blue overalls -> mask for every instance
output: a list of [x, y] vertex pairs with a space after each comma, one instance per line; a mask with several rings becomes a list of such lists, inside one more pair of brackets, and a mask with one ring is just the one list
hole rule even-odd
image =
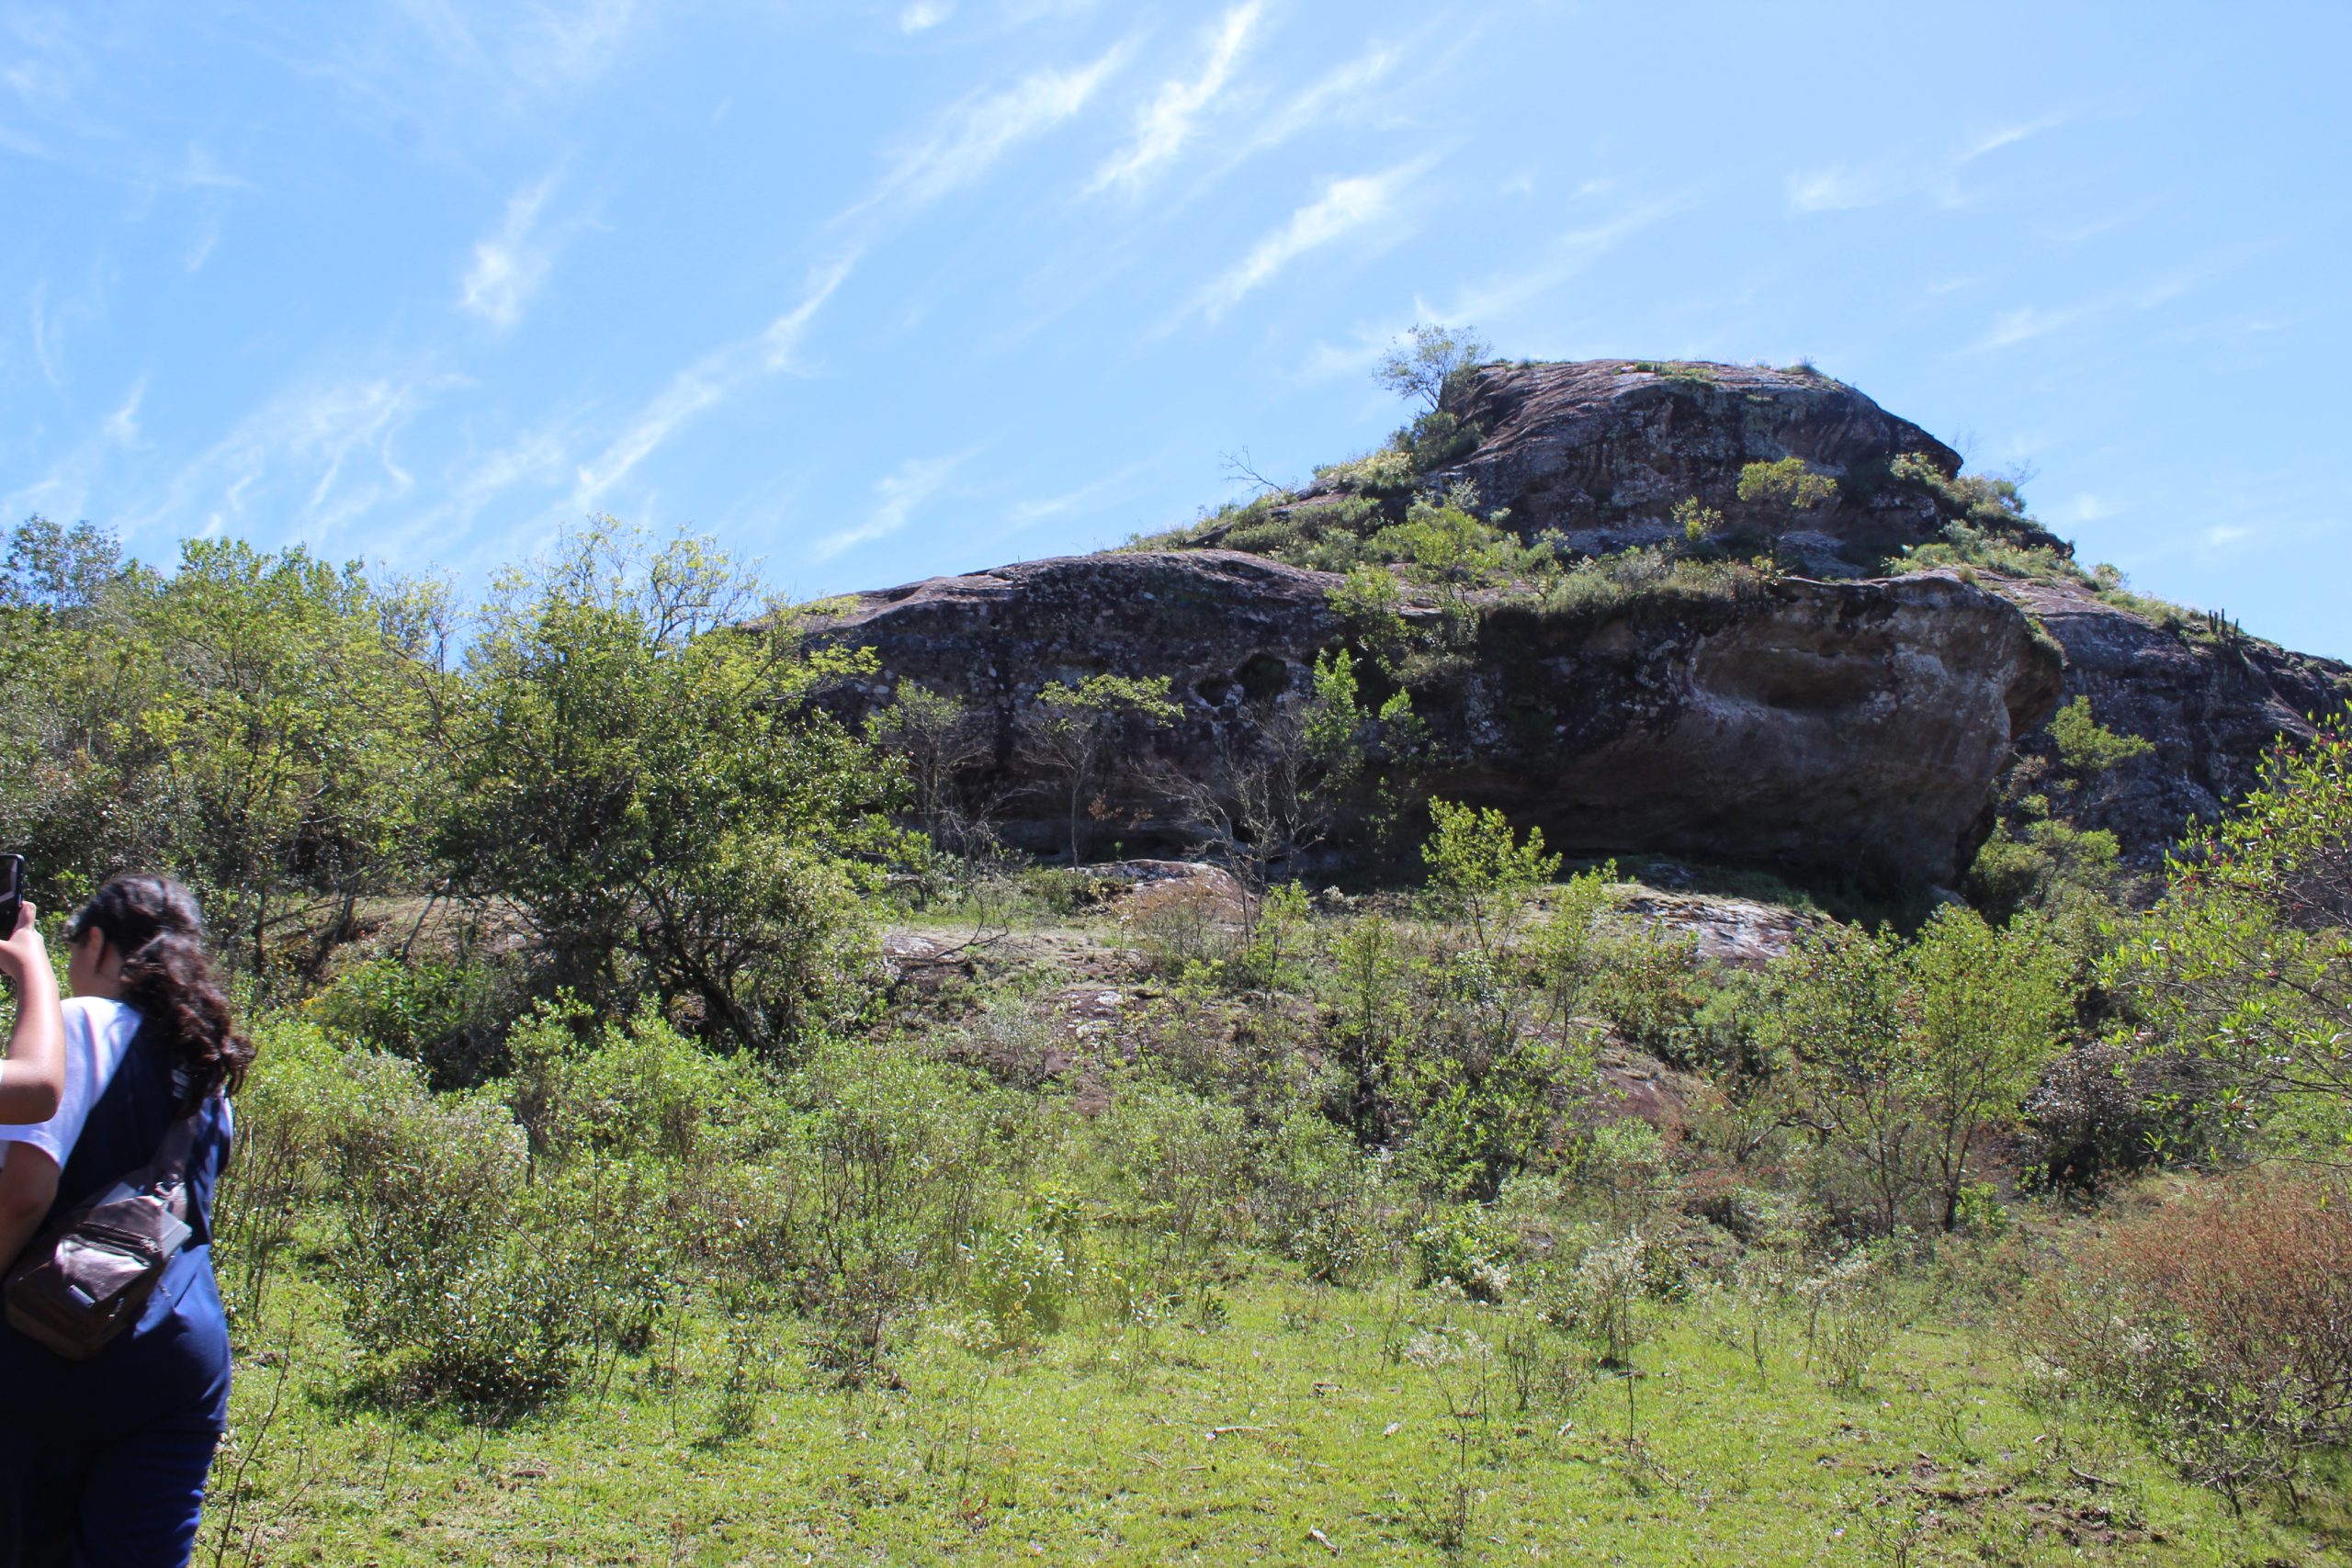
[[[180, 1568], [188, 1559], [198, 1527], [204, 1483], [225, 1421], [231, 1372], [227, 1327], [212, 1269], [209, 1219], [214, 1187], [230, 1145], [227, 1100], [216, 1098], [205, 1107], [188, 1172], [190, 1241], [169, 1265], [138, 1323], [85, 1362], [68, 1361], [0, 1323], [0, 1568]], [[57, 1201], [41, 1228], [153, 1160], [176, 1110], [171, 1061], [143, 1037], [134, 1040], [91, 1111], [60, 1174]]]

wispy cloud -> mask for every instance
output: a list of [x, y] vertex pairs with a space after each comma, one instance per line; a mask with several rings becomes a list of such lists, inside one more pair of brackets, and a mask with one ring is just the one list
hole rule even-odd
[[535, 231], [556, 179], [551, 175], [511, 196], [500, 229], [476, 244], [473, 259], [463, 283], [459, 305], [502, 332], [512, 328], [547, 275], [551, 262], [551, 247]]
[[1226, 11], [1211, 36], [1207, 59], [1198, 76], [1169, 79], [1137, 114], [1136, 130], [1129, 143], [1101, 166], [1088, 190], [1099, 191], [1112, 186], [1136, 186], [1154, 169], [1176, 158], [1195, 135], [1202, 114], [1227, 88], [1250, 34], [1263, 12], [1260, 0], [1249, 0]]
[[876, 191], [842, 217], [846, 220], [885, 205], [926, 206], [979, 180], [1013, 147], [1049, 130], [1079, 113], [1125, 62], [1130, 48], [1124, 41], [1088, 64], [1067, 70], [1041, 69], [1003, 91], [969, 97], [948, 111], [924, 138], [898, 154]]
[[529, 20], [522, 29], [514, 58], [536, 74], [569, 82], [585, 81], [605, 72], [617, 53], [637, 13], [637, 0], [537, 0], [528, 7]]
[[972, 455], [967, 452], [945, 457], [908, 460], [875, 484], [875, 504], [864, 522], [823, 537], [811, 551], [817, 560], [829, 560], [853, 547], [897, 533], [944, 487], [954, 471]]
[[759, 333], [713, 349], [679, 370], [594, 457], [578, 466], [572, 501], [575, 510], [591, 510], [682, 428], [763, 376], [794, 368], [799, 344], [816, 318], [884, 228], [981, 178], [1014, 146], [1076, 115], [1125, 61], [1130, 46], [1123, 42], [1084, 66], [1035, 72], [1006, 89], [970, 96], [941, 117], [925, 136], [896, 156], [877, 187], [828, 225], [846, 241], [833, 260], [813, 270], [799, 301]]
[[913, 0], [899, 12], [899, 26], [902, 31], [910, 35], [924, 31], [942, 24], [951, 17], [956, 8], [955, 0]]
[[1986, 334], [1969, 346], [1968, 352], [1984, 352], [2010, 347], [2052, 333], [2084, 320], [2120, 310], [2149, 310], [2188, 295], [2211, 265], [2165, 275], [2134, 289], [2121, 290], [2059, 308], [2024, 306], [1996, 313]]
[[1004, 513], [1008, 526], [995, 537], [1020, 532], [1038, 524], [1069, 515], [1095, 506], [1124, 491], [1146, 465], [1139, 460], [1098, 479], [1057, 494], [1017, 502]]
[[2093, 492], [2084, 491], [2076, 494], [2052, 510], [2050, 513], [2051, 520], [2063, 525], [2077, 525], [2098, 522], [2118, 514], [2122, 509], [2119, 503]]
[[105, 276], [102, 271], [94, 273], [82, 288], [62, 298], [53, 298], [45, 281], [35, 284], [28, 300], [28, 333], [35, 357], [46, 380], [53, 387], [62, 387], [64, 381], [66, 340], [75, 330], [100, 321], [105, 316]]
[[101, 431], [106, 439], [120, 446], [128, 446], [137, 440], [139, 434], [138, 415], [147, 384], [147, 378], [142, 375], [133, 385], [122, 403], [104, 419], [101, 424]]
[[1297, 258], [1362, 229], [1388, 222], [1397, 215], [1397, 196], [1434, 161], [1427, 156], [1380, 173], [1333, 180], [1317, 198], [1296, 209], [1283, 224], [1262, 237], [1239, 264], [1213, 281], [1199, 296], [1195, 307], [1214, 321], [1250, 293], [1268, 283]]
[[322, 542], [345, 525], [412, 491], [416, 481], [395, 449], [400, 434], [451, 379], [421, 364], [386, 374], [298, 386], [279, 394], [242, 418], [227, 435], [180, 469], [159, 497], [122, 517], [126, 536], [163, 524], [208, 537], [246, 527], [266, 501], [270, 520]]
[[1337, 66], [1281, 104], [1259, 123], [1247, 150], [1256, 152], [1278, 145], [1348, 110], [1362, 106], [1408, 52], [1396, 43], [1374, 41], [1359, 53]]
[[1545, 296], [1636, 234], [1691, 206], [1692, 197], [1678, 195], [1640, 203], [1606, 219], [1563, 232], [1545, 248], [1534, 264], [1517, 271], [1498, 276], [1463, 290], [1439, 309], [1423, 312], [1424, 318], [1461, 322], [1492, 321], [1530, 302]]
[[1564, 231], [1540, 252], [1532, 265], [1463, 287], [1449, 298], [1435, 299], [1416, 296], [1409, 310], [1387, 319], [1360, 322], [1341, 341], [1317, 340], [1295, 374], [1302, 381], [1316, 381], [1365, 373], [1416, 321], [1444, 321], [1469, 328], [1508, 320], [1513, 311], [1545, 297], [1638, 232], [1691, 206], [1691, 197], [1678, 196], [1637, 205], [1600, 221]]
[[597, 457], [579, 467], [573, 499], [576, 510], [589, 510], [684, 424], [725, 400], [759, 376], [793, 368], [798, 345], [820, 310], [849, 276], [859, 257], [854, 251], [812, 272], [800, 300], [760, 333], [713, 350], [678, 372]]
[[1886, 165], [1874, 168], [1835, 167], [1789, 175], [1784, 184], [1790, 209], [1804, 213], [1851, 209], [1874, 205], [1904, 193], [1903, 182]]
[[2064, 328], [2101, 308], [2093, 304], [2051, 309], [2028, 306], [1997, 313], [1988, 333], [1973, 346], [1979, 351], [2014, 346]]
[[1963, 164], [2066, 124], [2074, 117], [2068, 112], [2056, 112], [1996, 129], [1968, 144], [1954, 162]]
[[1783, 180], [1787, 206], [1792, 213], [1814, 213], [1857, 209], [1929, 193], [1946, 206], [1961, 205], [1965, 199], [1955, 182], [1962, 170], [1987, 155], [2067, 124], [2074, 117], [2069, 112], [2056, 112], [1996, 128], [1939, 154], [1905, 151], [1857, 164], [1840, 164], [1792, 173]]

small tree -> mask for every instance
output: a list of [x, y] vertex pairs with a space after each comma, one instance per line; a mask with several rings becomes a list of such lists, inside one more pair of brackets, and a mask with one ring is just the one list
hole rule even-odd
[[2004, 928], [1995, 928], [1966, 907], [1946, 907], [1928, 922], [1907, 956], [1918, 996], [1917, 1041], [1920, 1082], [1930, 1111], [1926, 1129], [1939, 1186], [1940, 1223], [1947, 1231], [1955, 1228], [1973, 1148], [1990, 1124], [2014, 1116], [2057, 1055], [2060, 1034], [2071, 1010], [2071, 965], [2062, 944], [2040, 917], [2022, 913]]
[[958, 773], [988, 758], [992, 747], [988, 727], [961, 699], [910, 682], [902, 682], [892, 703], [869, 716], [865, 728], [869, 739], [904, 760], [918, 819], [935, 843], [961, 838], [965, 825], [956, 810]]
[[1065, 805], [1072, 866], [1081, 863], [1080, 818], [1090, 794], [1115, 772], [1120, 750], [1134, 729], [1159, 728], [1176, 721], [1182, 710], [1170, 696], [1169, 677], [1135, 678], [1102, 673], [1074, 686], [1057, 682], [1041, 690], [1038, 705], [1023, 722], [1024, 732], [1039, 761], [1056, 779]]
[[1467, 378], [1467, 373], [1487, 356], [1491, 348], [1466, 328], [1458, 333], [1442, 324], [1415, 324], [1402, 340], [1394, 344], [1374, 371], [1375, 381], [1401, 397], [1424, 402], [1429, 412], [1439, 412]]
[[1686, 548], [1695, 549], [1702, 548], [1713, 542], [1723, 528], [1724, 518], [1719, 510], [1706, 505], [1694, 497], [1687, 497], [1675, 504], [1671, 513], [1674, 523], [1681, 529]]
[[1778, 1043], [1788, 1052], [1793, 1117], [1832, 1157], [1849, 1165], [1863, 1190], [1880, 1233], [1893, 1235], [1924, 1179], [1921, 1084], [1908, 1038], [1914, 1004], [1905, 986], [1899, 941], [1855, 928], [1837, 927], [1807, 939], [1775, 966], [1770, 981]]
[[1828, 502], [1837, 493], [1837, 483], [1830, 477], [1815, 472], [1799, 457], [1792, 456], [1771, 462], [1752, 462], [1743, 468], [1736, 491], [1740, 502], [1765, 508], [1764, 524], [1772, 558], [1777, 566], [1780, 541], [1801, 515]]
[[1337, 649], [1317, 660], [1311, 694], [1303, 700], [1281, 697], [1259, 705], [1247, 732], [1235, 726], [1219, 732], [1208, 770], [1196, 773], [1171, 770], [1164, 781], [1168, 793], [1216, 831], [1237, 874], [1255, 891], [1264, 888], [1270, 865], [1291, 861], [1326, 840], [1368, 764], [1367, 737], [1378, 729], [1378, 719], [1360, 703], [1353, 657]]
[[1429, 806], [1435, 831], [1421, 851], [1441, 902], [1467, 922], [1476, 947], [1491, 955], [1498, 952], [1510, 931], [1510, 922], [1529, 893], [1549, 882], [1558, 872], [1562, 857], [1545, 852], [1542, 830], [1532, 828], [1523, 842], [1519, 840], [1499, 808], [1480, 808], [1432, 798]]
[[549, 986], [570, 986], [596, 1006], [621, 1004], [639, 983], [698, 999], [711, 1027], [749, 1047], [777, 1053], [848, 996], [870, 950], [870, 923], [857, 897], [905, 847], [877, 814], [897, 804], [897, 766], [801, 701], [821, 679], [872, 672], [872, 653], [808, 652], [794, 617], [778, 606], [753, 630], [743, 623], [764, 601], [758, 580], [704, 540], [678, 538], [661, 547], [607, 519], [560, 539], [553, 554], [503, 579], [468, 660], [464, 694], [447, 727], [455, 785], [437, 842], [460, 895], [514, 910], [537, 931]]

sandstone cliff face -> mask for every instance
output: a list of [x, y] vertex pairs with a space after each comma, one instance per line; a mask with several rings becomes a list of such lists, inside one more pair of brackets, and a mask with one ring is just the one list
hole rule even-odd
[[[1865, 575], [1894, 550], [1936, 537], [1952, 511], [1927, 488], [1891, 480], [1888, 467], [1903, 454], [1918, 454], [1948, 478], [1960, 471], [1960, 455], [1916, 424], [1889, 413], [1857, 389], [1810, 370], [1602, 360], [1483, 367], [1454, 409], [1486, 433], [1478, 449], [1435, 479], [1472, 480], [1487, 506], [1510, 508], [1511, 526], [1527, 536], [1556, 528], [1578, 549], [1592, 554], [1679, 536], [1669, 513], [1689, 496], [1722, 511], [1734, 530], [1762, 520], [1736, 492], [1745, 465], [1793, 456], [1839, 480], [1841, 493], [1787, 539], [1784, 548], [1815, 575]], [[2032, 543], [2059, 543], [2028, 525]]]
[[[1561, 847], [1600, 853], [1646, 850], [1894, 878], [1951, 881], [1981, 835], [2011, 739], [2047, 714], [2060, 689], [2060, 661], [2013, 604], [1946, 573], [1873, 582], [1781, 581], [1738, 599], [1645, 606], [1577, 622], [1504, 605], [1482, 619], [1476, 645], [1420, 680], [1412, 694], [1439, 746], [1431, 786], [1448, 796], [1501, 807]], [[818, 633], [826, 643], [876, 649], [883, 674], [832, 694], [832, 705], [854, 719], [909, 681], [964, 697], [994, 728], [994, 758], [973, 782], [998, 795], [1011, 836], [1039, 849], [1051, 842], [1057, 809], [1043, 794], [1023, 795], [1018, 725], [1044, 685], [1102, 672], [1169, 676], [1185, 712], [1179, 726], [1135, 737], [1136, 770], [1202, 771], [1222, 740], [1248, 743], [1269, 705], [1298, 700], [1317, 653], [1337, 643], [1341, 629], [1324, 601], [1329, 576], [1231, 551], [1115, 553], [1030, 563], [867, 594]], [[1125, 845], [1179, 847], [1196, 831], [1144, 790], [1117, 834]]]
[[[2154, 750], [2052, 804], [2073, 825], [2115, 832], [2127, 863], [2144, 871], [2160, 869], [2166, 851], [2190, 824], [2213, 818], [2256, 784], [2261, 756], [2282, 738], [2309, 738], [2309, 716], [2337, 711], [2352, 694], [2352, 667], [2248, 640], [2229, 644], [2186, 637], [2102, 602], [2076, 584], [2005, 583], [2004, 592], [2033, 613], [2065, 649], [2068, 665], [2062, 701], [2087, 696], [2096, 718], [2109, 728], [2147, 739]], [[2055, 749], [2046, 730], [2023, 737], [2019, 753], [2056, 762]]]

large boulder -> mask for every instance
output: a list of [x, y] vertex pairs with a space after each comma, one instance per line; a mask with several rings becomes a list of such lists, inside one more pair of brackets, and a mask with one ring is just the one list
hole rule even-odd
[[[1735, 597], [1634, 599], [1598, 615], [1555, 617], [1524, 604], [1490, 606], [1468, 648], [1415, 676], [1411, 695], [1438, 741], [1432, 786], [1451, 797], [1499, 807], [1562, 848], [1597, 853], [1650, 850], [1901, 881], [1953, 879], [1982, 835], [2012, 739], [2045, 716], [2060, 690], [2061, 659], [2015, 605], [1950, 573], [1926, 573], [1880, 581], [1754, 583]], [[1180, 724], [1134, 736], [1129, 777], [1207, 771], [1216, 757], [1250, 745], [1269, 706], [1297, 700], [1342, 628], [1326, 603], [1333, 577], [1254, 556], [1211, 550], [1115, 553], [1025, 563], [866, 594], [815, 629], [823, 643], [875, 649], [879, 673], [840, 685], [826, 700], [853, 722], [910, 681], [964, 698], [989, 728], [994, 747], [970, 782], [996, 802], [1010, 837], [1039, 850], [1051, 845], [1061, 813], [1020, 748], [1021, 725], [1046, 685], [1104, 672], [1168, 677], [1183, 711]], [[1115, 835], [1128, 848], [1182, 848], [1196, 830], [1147, 787], [1132, 792]]]

